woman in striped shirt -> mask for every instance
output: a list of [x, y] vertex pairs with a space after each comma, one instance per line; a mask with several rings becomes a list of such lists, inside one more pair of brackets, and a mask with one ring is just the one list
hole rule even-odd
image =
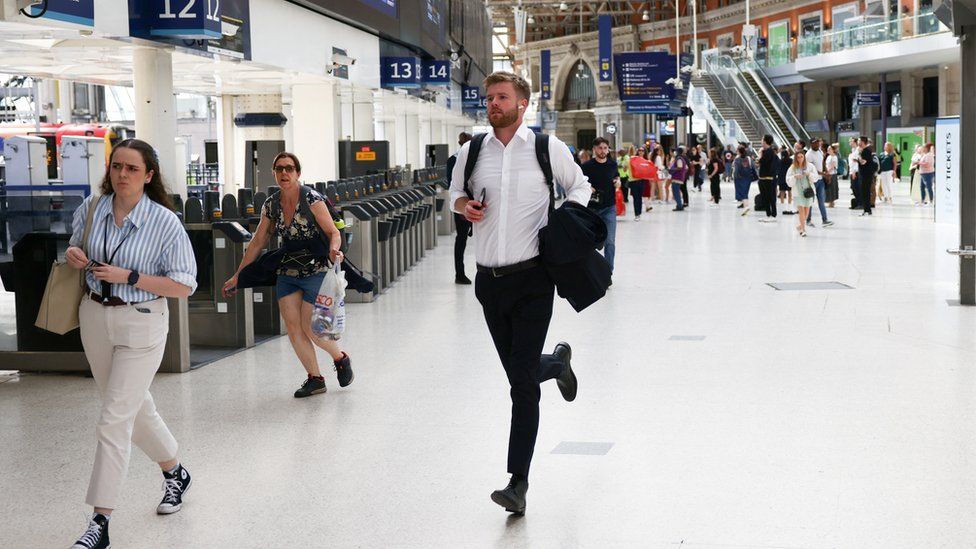
[[[190, 475], [179, 462], [177, 442], [157, 412], [149, 387], [163, 357], [169, 325], [166, 297], [187, 298], [196, 288], [196, 263], [187, 233], [174, 212], [162, 181], [158, 159], [151, 145], [131, 138], [115, 146], [99, 194], [88, 197], [74, 214], [72, 238], [65, 257], [70, 265], [86, 271], [87, 289], [79, 309], [80, 333], [84, 351], [103, 401], [96, 429], [96, 453], [86, 501], [95, 510], [86, 530], [71, 549], [101, 549], [109, 546], [108, 521], [119, 501], [121, 486], [127, 471], [132, 442], [160, 466], [164, 477], [164, 496], [157, 508], [158, 515], [179, 512], [183, 496], [190, 485]], [[82, 243], [89, 208], [95, 201], [87, 243]]]

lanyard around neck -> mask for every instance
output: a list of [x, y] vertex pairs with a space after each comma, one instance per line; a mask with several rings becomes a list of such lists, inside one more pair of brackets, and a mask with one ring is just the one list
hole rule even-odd
[[106, 260], [106, 265], [111, 265], [118, 251], [135, 229], [134, 224], [127, 233], [123, 237], [110, 256], [108, 254], [107, 249], [108, 227], [110, 219], [114, 217], [114, 213], [106, 217], [103, 226], [103, 256]]

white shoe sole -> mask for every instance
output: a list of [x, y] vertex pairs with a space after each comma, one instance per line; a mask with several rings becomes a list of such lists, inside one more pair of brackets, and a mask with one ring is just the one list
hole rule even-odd
[[[157, 507], [156, 514], [163, 515], [167, 515], [176, 513], [180, 511], [182, 506], [182, 502], [178, 505], [165, 507], [161, 505]], [[192, 485], [192, 476], [187, 486], [183, 491], [184, 496], [189, 490]]]

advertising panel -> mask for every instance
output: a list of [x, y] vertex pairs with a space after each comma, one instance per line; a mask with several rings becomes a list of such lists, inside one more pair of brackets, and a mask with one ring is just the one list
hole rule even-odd
[[954, 224], [958, 225], [960, 221], [959, 206], [959, 173], [960, 161], [959, 157], [960, 127], [960, 119], [956, 117], [937, 118], [935, 132], [935, 196], [935, 221], [939, 223]]

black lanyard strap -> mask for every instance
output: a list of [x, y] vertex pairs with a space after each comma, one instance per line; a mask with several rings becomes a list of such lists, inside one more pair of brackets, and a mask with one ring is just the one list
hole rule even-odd
[[103, 256], [106, 260], [106, 265], [111, 265], [114, 258], [119, 250], [135, 229], [134, 225], [123, 237], [114, 250], [111, 256], [108, 255], [107, 248], [108, 229], [109, 219], [115, 216], [112, 214], [106, 217], [103, 227]]

